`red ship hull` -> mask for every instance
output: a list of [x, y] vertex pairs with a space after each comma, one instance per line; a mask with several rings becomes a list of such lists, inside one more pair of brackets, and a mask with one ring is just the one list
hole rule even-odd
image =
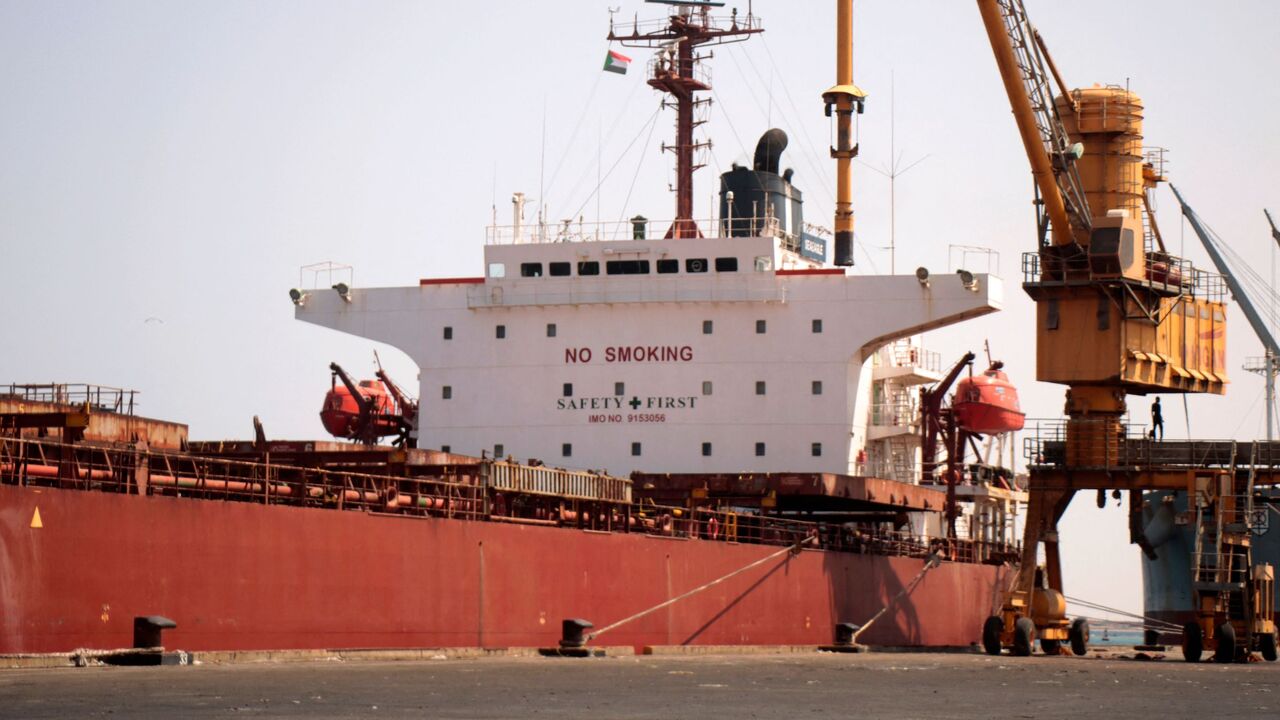
[[[130, 646], [134, 616], [159, 614], [175, 619], [178, 628], [165, 632], [165, 646], [188, 650], [555, 646], [562, 618], [585, 618], [600, 627], [717, 578], [775, 551], [776, 547], [497, 523], [7, 485], [0, 485], [0, 653], [33, 653]], [[924, 566], [921, 559], [814, 550], [773, 561], [617, 630], [595, 643], [608, 645], [757, 644], [820, 644], [830, 642], [835, 622], [863, 623], [914, 579]], [[899, 646], [962, 646], [977, 642], [984, 619], [993, 612], [1008, 570], [1000, 566], [946, 562], [932, 572], [859, 639], [869, 644]]]

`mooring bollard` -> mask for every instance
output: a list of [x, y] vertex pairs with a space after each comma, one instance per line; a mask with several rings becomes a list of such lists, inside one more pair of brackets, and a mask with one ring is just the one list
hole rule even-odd
[[839, 646], [849, 646], [853, 644], [854, 635], [860, 627], [855, 623], [838, 623], [835, 625], [834, 640], [834, 645]]
[[834, 625], [834, 639], [831, 645], [819, 646], [819, 650], [825, 652], [834, 652], [847, 653], [862, 652], [865, 648], [855, 642], [855, 637], [861, 626], [853, 623], [845, 622]]
[[591, 622], [581, 619], [564, 619], [562, 623], [562, 637], [559, 643], [561, 649], [574, 649], [583, 648], [587, 643], [586, 631], [595, 626]]
[[137, 616], [134, 620], [133, 649], [141, 649], [162, 647], [162, 630], [176, 628], [176, 622], [166, 617], [154, 615], [152, 616]]

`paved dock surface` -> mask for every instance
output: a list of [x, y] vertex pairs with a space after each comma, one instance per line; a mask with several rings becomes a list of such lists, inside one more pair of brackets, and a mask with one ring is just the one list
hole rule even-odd
[[222, 665], [152, 668], [91, 668], [0, 671], [0, 718], [114, 717], [153, 718], [298, 717], [315, 718], [396, 717], [461, 718], [789, 718], [989, 718], [1176, 717], [1251, 718], [1280, 716], [1280, 664], [1223, 665], [1093, 658], [999, 658], [962, 654], [871, 653], [852, 655], [806, 654], [596, 658], [592, 659], [502, 658], [400, 662], [340, 662]]

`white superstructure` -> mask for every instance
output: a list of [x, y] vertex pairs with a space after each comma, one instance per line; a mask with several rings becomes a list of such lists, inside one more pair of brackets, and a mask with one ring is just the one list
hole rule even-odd
[[[297, 319], [393, 345], [410, 356], [420, 368], [420, 413], [416, 445], [467, 454], [536, 458], [549, 465], [600, 470], [695, 473], [776, 472], [889, 473], [894, 458], [863, 454], [869, 443], [894, 433], [874, 424], [898, 400], [871, 397], [872, 359], [879, 349], [896, 340], [1000, 309], [1003, 289], [996, 276], [940, 273], [928, 276], [853, 276], [800, 255], [796, 238], [768, 223], [756, 237], [723, 237], [721, 223], [703, 223], [703, 238], [647, 239], [647, 228], [637, 230], [640, 239], [603, 240], [607, 233], [581, 230], [524, 237], [524, 228], [490, 229], [483, 278], [428, 279], [407, 288], [351, 288], [345, 297], [328, 288], [307, 291], [296, 309]], [[904, 375], [893, 387], [926, 381], [911, 372], [884, 369], [881, 375]], [[903, 445], [915, 461], [919, 443]]]

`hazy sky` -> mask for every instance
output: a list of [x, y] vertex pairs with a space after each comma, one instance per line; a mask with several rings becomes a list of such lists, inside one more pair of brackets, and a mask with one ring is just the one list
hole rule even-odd
[[[0, 1], [0, 266], [5, 284], [0, 382], [95, 382], [140, 389], [144, 414], [187, 422], [195, 438], [246, 437], [257, 413], [273, 437], [320, 437], [317, 414], [333, 360], [364, 376], [372, 371], [370, 343], [293, 321], [287, 294], [303, 264], [326, 260], [350, 263], [359, 286], [408, 285], [423, 277], [480, 275], [484, 230], [494, 206], [505, 225], [512, 190], [543, 198], [553, 219], [597, 215], [596, 176], [607, 173], [598, 202], [602, 219], [671, 217], [671, 157], [657, 152], [672, 132], [673, 114], [666, 110], [649, 126], [660, 100], [642, 81], [647, 51], [623, 50], [636, 60], [626, 77], [601, 73], [610, 3], [582, 0], [550, 2], [238, 2]], [[855, 180], [860, 275], [889, 269], [889, 182], [868, 168], [890, 163], [891, 85], [896, 89], [896, 147], [903, 165], [925, 159], [897, 180], [897, 272], [947, 271], [952, 244], [995, 249], [1007, 287], [1007, 311], [926, 339], [949, 359], [988, 340], [1022, 390], [1024, 407], [1033, 418], [1061, 414], [1063, 388], [1034, 382], [1033, 304], [1018, 290], [1020, 253], [1034, 249], [1029, 172], [974, 2], [970, 0], [861, 0], [856, 3], [856, 82], [871, 95], [859, 129], [862, 157]], [[1280, 87], [1279, 4], [1273, 1], [1025, 0], [1068, 84], [1128, 83], [1146, 102], [1146, 144], [1170, 148], [1170, 175], [1205, 219], [1264, 275], [1276, 264], [1261, 208], [1280, 210]], [[783, 161], [805, 194], [807, 220], [831, 226], [833, 175], [820, 93], [834, 83], [833, 3], [826, 0], [754, 0], [767, 32], [748, 43], [714, 51], [714, 106], [704, 129], [716, 145], [695, 181], [696, 215], [707, 216], [718, 172], [747, 159], [759, 135], [772, 124], [792, 136]], [[1140, 609], [1139, 555], [1128, 543], [1124, 511], [1080, 497], [1067, 515], [1064, 536], [1068, 593]], [[1237, 370], [1227, 397], [1189, 399], [1191, 436], [1252, 438], [1262, 435], [1261, 379]], [[1166, 187], [1159, 192], [1159, 220], [1171, 245], [1209, 266]], [[1261, 352], [1241, 313], [1231, 311], [1230, 366]], [[413, 387], [416, 368], [399, 352], [380, 348], [391, 373]], [[1170, 395], [1165, 416], [1171, 438], [1187, 435], [1181, 400]], [[617, 0], [620, 18], [653, 17], [658, 7]], [[1134, 418], [1145, 421], [1145, 400], [1138, 398]]]

